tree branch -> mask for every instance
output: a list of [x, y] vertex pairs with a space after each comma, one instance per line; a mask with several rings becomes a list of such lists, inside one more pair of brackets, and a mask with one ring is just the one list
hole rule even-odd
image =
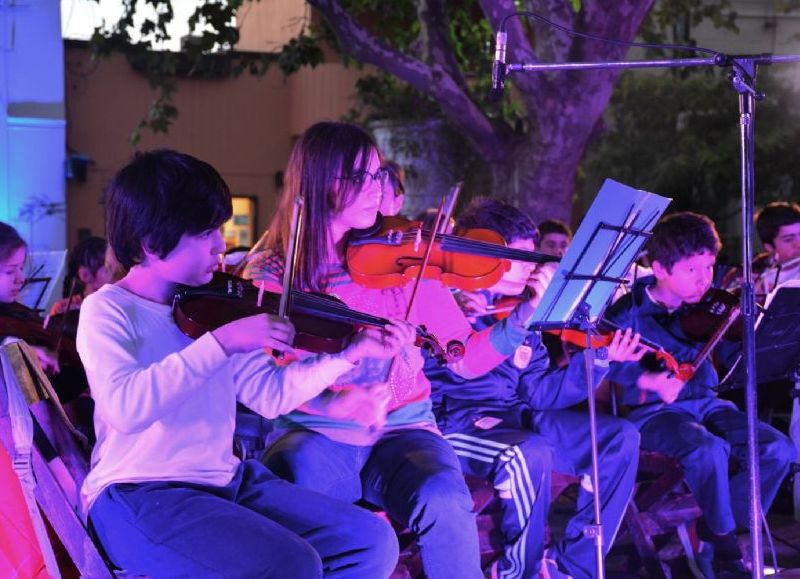
[[[570, 35], [536, 19], [531, 19], [531, 24], [536, 36], [537, 52], [542, 62], [567, 62], [575, 37]], [[575, 29], [576, 18], [571, 3], [566, 0], [539, 0], [529, 10], [543, 16], [553, 23], [569, 29]], [[583, 6], [592, 0], [583, 0], [582, 5]], [[528, 2], [529, 6], [535, 2]]]
[[429, 65], [389, 47], [372, 36], [349, 15], [338, 0], [307, 0], [322, 13], [338, 38], [342, 49], [361, 62], [374, 65], [408, 83], [436, 100], [440, 105], [446, 117], [470, 140], [477, 152], [488, 160], [493, 161], [504, 157], [509, 145], [483, 112], [451, 76], [438, 64]]
[[[592, 0], [583, 2], [583, 7], [575, 26], [582, 32], [605, 38], [629, 42], [633, 41], [644, 20], [654, 4], [654, 0]], [[623, 45], [582, 38], [575, 38], [568, 60], [579, 61], [614, 61], [624, 59], [631, 47]], [[579, 83], [585, 87], [598, 83], [607, 85], [610, 90], [621, 71], [599, 70], [587, 71], [581, 75], [568, 75], [564, 80], [564, 90], [574, 90]], [[608, 17], [612, 12], [614, 17]]]
[[418, 0], [417, 14], [422, 25], [419, 37], [423, 56], [432, 64], [438, 65], [449, 74], [464, 92], [468, 91], [466, 83], [452, 49], [448, 32], [448, 22], [444, 3], [440, 0]]
[[[584, 2], [584, 9], [581, 20], [585, 24], [582, 31], [605, 38], [630, 42], [634, 40], [644, 20], [654, 5], [654, 0], [593, 0]], [[587, 54], [591, 54], [593, 58], [607, 60], [623, 59], [630, 47], [607, 43], [579, 39], [578, 50], [574, 53], [580, 58], [585, 58]], [[616, 14], [613, 19], [603, 15], [612, 11]]]

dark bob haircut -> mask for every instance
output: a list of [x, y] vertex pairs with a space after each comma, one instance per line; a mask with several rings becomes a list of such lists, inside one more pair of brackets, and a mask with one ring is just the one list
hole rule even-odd
[[539, 232], [531, 219], [516, 207], [505, 202], [486, 197], [478, 197], [473, 199], [457, 219], [456, 227], [471, 228], [479, 228], [492, 230], [502, 235], [507, 244], [521, 239], [531, 239], [537, 244], [539, 240]]
[[127, 269], [142, 262], [145, 256], [145, 249], [163, 259], [175, 248], [184, 234], [195, 235], [221, 226], [232, 214], [232, 201], [229, 189], [220, 175], [211, 165], [192, 156], [169, 150], [156, 150], [136, 154], [129, 164], [117, 173], [105, 193], [107, 236], [110, 244], [120, 264]]
[[716, 256], [722, 246], [713, 222], [709, 217], [691, 212], [681, 212], [665, 216], [653, 229], [652, 237], [647, 242], [648, 256], [651, 262], [657, 261], [670, 272], [675, 263], [682, 259], [706, 252]]

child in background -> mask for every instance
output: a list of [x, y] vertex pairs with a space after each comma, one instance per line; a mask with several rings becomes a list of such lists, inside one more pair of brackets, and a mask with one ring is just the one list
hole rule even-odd
[[800, 207], [797, 203], [779, 202], [772, 202], [765, 207], [756, 215], [756, 227], [760, 239], [770, 258], [770, 266], [761, 273], [756, 283], [756, 293], [764, 297], [778, 285], [786, 281], [800, 278]]
[[110, 275], [105, 263], [107, 244], [105, 239], [92, 236], [78, 243], [70, 254], [67, 271], [64, 281], [62, 299], [54, 303], [48, 315], [53, 316], [61, 314], [68, 310], [79, 309], [83, 299], [110, 281]]

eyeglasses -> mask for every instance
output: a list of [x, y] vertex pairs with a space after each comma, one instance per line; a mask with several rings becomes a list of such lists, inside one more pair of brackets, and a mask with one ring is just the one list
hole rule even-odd
[[372, 182], [377, 182], [380, 186], [382, 190], [385, 187], [388, 181], [389, 175], [388, 171], [384, 168], [380, 168], [374, 173], [364, 170], [355, 171], [350, 177], [339, 177], [339, 179], [352, 181], [351, 182], [359, 189], [364, 187], [367, 183], [368, 178], [371, 178]]

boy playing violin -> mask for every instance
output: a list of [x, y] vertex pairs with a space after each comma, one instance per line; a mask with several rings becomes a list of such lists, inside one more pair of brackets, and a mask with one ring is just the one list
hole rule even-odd
[[[363, 498], [375, 504], [418, 535], [425, 575], [432, 579], [443, 578], [476, 579], [482, 577], [473, 502], [463, 478], [457, 457], [437, 429], [430, 398], [430, 384], [423, 372], [423, 357], [418, 348], [408, 345], [390, 362], [365, 356], [357, 367], [337, 380], [333, 387], [277, 421], [281, 437], [267, 450], [264, 460], [273, 471], [296, 483], [352, 502]], [[459, 376], [472, 377], [485, 373], [505, 360], [524, 339], [526, 322], [534, 308], [525, 300], [503, 322], [474, 333], [449, 291], [439, 280], [422, 280], [416, 300], [412, 302], [413, 283], [379, 290], [354, 283], [345, 260], [347, 241], [353, 230], [371, 227], [376, 220], [386, 179], [377, 145], [363, 129], [351, 124], [326, 122], [311, 126], [296, 143], [287, 166], [284, 196], [269, 232], [266, 251], [250, 262], [245, 274], [267, 289], [278, 291], [288, 243], [291, 210], [298, 196], [304, 200], [303, 225], [297, 267], [296, 288], [334, 294], [355, 310], [389, 318], [402, 318], [411, 302], [409, 321], [424, 324], [444, 345], [454, 338], [466, 344], [466, 355], [449, 365]]]
[[[432, 383], [434, 407], [440, 429], [459, 457], [465, 473], [488, 478], [500, 496], [503, 508], [502, 529], [505, 540], [504, 553], [497, 565], [497, 577], [536, 577], [538, 572], [547, 577], [593, 577], [595, 568], [594, 541], [584, 535], [584, 528], [593, 522], [591, 485], [581, 485], [577, 511], [568, 524], [564, 537], [543, 563], [544, 535], [550, 504], [550, 483], [552, 470], [585, 477], [591, 472], [590, 422], [586, 412], [568, 409], [587, 398], [583, 353], [573, 355], [565, 368], [557, 369], [551, 363], [540, 332], [528, 330], [524, 342], [516, 348], [514, 355], [490, 372], [478, 378], [466, 379], [429, 363], [425, 370]], [[608, 415], [597, 415], [597, 426], [600, 469], [601, 509], [605, 551], [609, 550], [632, 492], [638, 461], [638, 433], [627, 420]], [[534, 251], [539, 232], [529, 218], [513, 206], [488, 198], [474, 200], [458, 219], [457, 227], [489, 229], [503, 235], [511, 248]], [[490, 306], [504, 296], [519, 296], [528, 290], [541, 295], [551, 276], [534, 273], [535, 264], [514, 262], [501, 280], [483, 296]], [[642, 355], [638, 350], [638, 338], [629, 331], [616, 335], [607, 350], [607, 359], [595, 359], [594, 380], [598, 385], [608, 370], [609, 361], [636, 360]], [[478, 300], [460, 299], [476, 317], [473, 326], [479, 329], [495, 323], [489, 309], [483, 316], [474, 308]]]
[[[746, 415], [730, 402], [717, 398], [718, 374], [710, 359], [701, 363], [690, 380], [684, 382], [668, 372], [648, 369], [646, 356], [641, 363], [624, 363], [613, 366], [608, 378], [622, 386], [622, 402], [632, 408], [628, 417], [641, 430], [641, 447], [678, 459], [683, 467], [685, 479], [704, 514], [697, 526], [701, 539], [712, 546], [715, 566], [727, 572], [746, 572], [734, 530], [747, 525], [749, 504], [748, 492]], [[641, 278], [630, 293], [611, 306], [606, 315], [610, 321], [633, 329], [662, 346], [680, 362], [691, 362], [705, 345], [688, 337], [681, 325], [681, 318], [688, 306], [699, 303], [711, 286], [714, 263], [721, 245], [713, 222], [706, 216], [686, 212], [669, 215], [656, 225], [647, 245], [654, 275]], [[757, 430], [761, 481], [761, 499], [766, 513], [796, 453], [786, 436], [766, 424], [758, 423]], [[739, 345], [722, 343], [716, 348], [724, 363], [738, 353]], [[730, 456], [738, 460], [740, 469], [732, 478], [728, 478]]]
[[393, 569], [398, 551], [391, 527], [369, 512], [282, 481], [257, 461], [241, 461], [231, 452], [237, 400], [269, 418], [287, 412], [323, 390], [365, 356], [381, 359], [393, 356], [409, 338], [406, 328], [391, 325], [383, 332], [362, 332], [342, 354], [313, 356], [278, 368], [263, 349], [270, 348], [291, 352], [294, 329], [289, 321], [263, 313], [228, 323], [194, 341], [184, 335], [174, 323], [170, 306], [176, 284], [198, 286], [209, 282], [225, 247], [219, 227], [233, 213], [229, 187], [210, 165], [186, 154], [163, 150], [139, 154], [114, 177], [106, 193], [107, 233], [115, 255], [129, 273], [116, 283], [107, 284], [84, 300], [78, 331], [78, 348], [86, 368], [96, 405], [95, 420], [97, 439], [82, 494], [92, 529], [110, 560], [131, 572], [156, 577], [386, 577]]
[[761, 296], [765, 296], [783, 282], [800, 279], [800, 207], [797, 203], [779, 202], [773, 202], [766, 205], [756, 216], [756, 226], [759, 237], [769, 256], [770, 265], [758, 278], [756, 285], [756, 293]]

